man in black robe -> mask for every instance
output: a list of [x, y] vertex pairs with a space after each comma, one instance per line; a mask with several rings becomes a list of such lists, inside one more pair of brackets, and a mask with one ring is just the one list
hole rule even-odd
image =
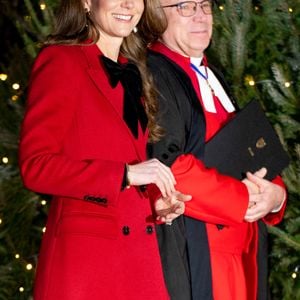
[[[160, 38], [161, 42], [155, 42], [151, 48], [155, 51], [150, 51], [148, 65], [154, 77], [159, 94], [160, 111], [158, 121], [165, 130], [165, 135], [159, 143], [149, 146], [149, 155], [157, 158], [174, 169], [179, 164], [184, 164], [185, 157], [190, 157], [200, 163], [203, 159], [205, 142], [215, 134], [231, 117], [235, 109], [232, 99], [228, 95], [226, 85], [219, 73], [212, 66], [208, 65], [203, 53], [210, 41], [212, 28], [212, 5], [211, 1], [195, 2], [191, 1], [178, 3], [173, 0], [161, 0], [161, 5], [167, 17], [168, 26]], [[206, 224], [198, 219], [208, 222], [206, 218], [200, 218], [197, 214], [181, 217], [174, 221], [172, 225], [159, 225], [157, 231], [166, 281], [172, 300], [180, 300], [197, 299], [212, 300], [227, 299], [234, 300], [235, 298], [227, 298], [231, 291], [226, 295], [226, 285], [224, 291], [224, 298], [213, 295], [210, 255]], [[215, 236], [222, 235], [224, 227], [228, 222], [242, 222], [249, 212], [248, 205], [257, 191], [250, 185], [249, 180], [243, 183], [233, 178], [224, 177], [220, 174], [211, 176], [211, 171], [206, 173], [205, 169], [199, 171], [198, 178], [194, 178], [195, 174], [187, 172], [192, 182], [198, 181], [201, 196], [206, 195], [204, 200], [208, 206], [208, 220], [215, 224]], [[218, 178], [215, 183], [216, 189], [213, 194], [208, 194], [210, 190], [205, 191], [205, 183], [210, 181], [209, 176]], [[282, 202], [284, 193], [281, 189], [278, 197], [268, 197], [274, 209]], [[241, 277], [241, 286], [237, 300], [246, 299], [247, 292], [244, 281]], [[189, 65], [193, 64], [192, 58], [196, 58], [197, 63], [196, 68], [202, 74], [195, 74]], [[224, 216], [217, 215], [224, 206], [229, 206]], [[255, 284], [249, 298], [254, 299], [256, 292]], [[270, 211], [263, 211], [264, 216]], [[187, 186], [186, 194], [190, 194]], [[219, 287], [218, 293], [223, 294]], [[233, 285], [240, 285], [234, 281]], [[271, 187], [275, 188], [271, 182]], [[234, 212], [231, 211], [234, 206]]]

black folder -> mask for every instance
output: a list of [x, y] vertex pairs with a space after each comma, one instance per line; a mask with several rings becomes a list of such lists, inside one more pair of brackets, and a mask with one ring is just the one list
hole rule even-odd
[[204, 162], [207, 167], [214, 167], [221, 173], [232, 176], [238, 179], [244, 179], [246, 171], [254, 172], [258, 170], [262, 167], [266, 167], [268, 171], [265, 178], [272, 180], [275, 176], [280, 174], [284, 168], [288, 167], [289, 161], [289, 157], [285, 151], [275, 131], [269, 122], [260, 104], [255, 99], [246, 105], [242, 110], [237, 113], [235, 117], [220, 130], [211, 140], [206, 143], [205, 150]]

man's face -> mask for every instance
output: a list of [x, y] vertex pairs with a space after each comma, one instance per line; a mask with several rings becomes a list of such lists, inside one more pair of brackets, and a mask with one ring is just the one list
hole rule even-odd
[[[209, 45], [212, 33], [212, 27], [213, 19], [212, 14], [204, 14], [199, 4], [197, 5], [196, 13], [192, 16], [186, 17], [179, 15], [179, 8], [175, 7], [169, 7], [163, 8], [168, 20], [168, 27], [162, 36], [163, 43], [164, 43], [172, 50], [185, 56], [194, 57], [198, 57], [202, 56], [204, 51]], [[162, 6], [176, 4], [180, 2], [180, 0], [160, 0]], [[207, 4], [207, 1], [202, 1], [202, 4]]]

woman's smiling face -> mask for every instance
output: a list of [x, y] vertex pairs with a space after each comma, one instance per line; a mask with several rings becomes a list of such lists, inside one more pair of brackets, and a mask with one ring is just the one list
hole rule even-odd
[[98, 29], [100, 33], [100, 37], [113, 38], [123, 38], [128, 36], [132, 32], [134, 28], [138, 23], [143, 13], [144, 9], [144, 0], [87, 0], [86, 3], [90, 10], [93, 15], [94, 19], [98, 25]]

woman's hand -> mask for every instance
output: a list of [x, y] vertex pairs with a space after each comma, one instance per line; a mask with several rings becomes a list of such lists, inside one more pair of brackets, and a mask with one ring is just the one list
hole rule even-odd
[[170, 168], [166, 166], [158, 160], [154, 158], [134, 165], [127, 165], [127, 178], [130, 185], [137, 186], [154, 183], [158, 187], [163, 197], [171, 196], [175, 191], [174, 184], [175, 186], [176, 182]]
[[171, 196], [159, 198], [155, 203], [154, 207], [157, 215], [157, 220], [161, 222], [165, 222], [166, 224], [171, 225], [173, 220], [184, 213], [185, 209], [185, 202], [191, 200], [193, 196], [183, 194], [177, 191], [171, 195]]
[[284, 201], [285, 197], [285, 190], [280, 186], [249, 172], [247, 174], [247, 179], [258, 187], [258, 192], [254, 193], [249, 192], [249, 199], [251, 204], [247, 210], [244, 219], [249, 222], [253, 222], [258, 220], [262, 218], [274, 210], [278, 209]]

